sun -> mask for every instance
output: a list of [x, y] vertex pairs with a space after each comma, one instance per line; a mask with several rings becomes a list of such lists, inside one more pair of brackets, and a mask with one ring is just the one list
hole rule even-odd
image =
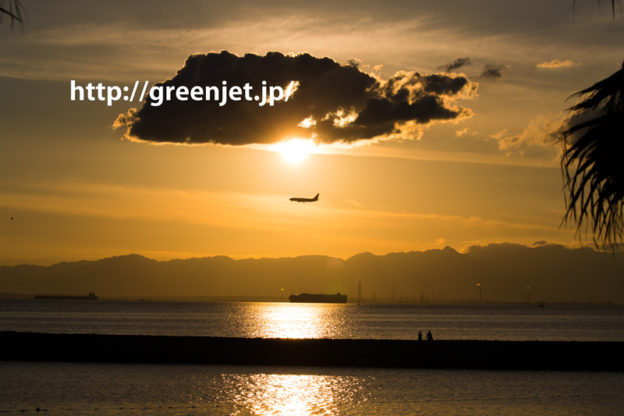
[[295, 164], [303, 162], [309, 154], [315, 151], [316, 146], [313, 140], [309, 139], [294, 138], [276, 144], [273, 149], [280, 152], [286, 161]]

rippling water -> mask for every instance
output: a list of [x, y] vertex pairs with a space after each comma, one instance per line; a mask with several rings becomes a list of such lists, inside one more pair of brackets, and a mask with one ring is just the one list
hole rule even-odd
[[419, 330], [424, 331], [431, 329], [437, 339], [550, 340], [585, 340], [624, 341], [624, 307], [548, 306], [544, 308], [525, 306], [438, 306], [402, 305], [306, 304], [237, 302], [209, 303], [82, 301], [29, 301], [0, 301], [0, 330], [70, 333], [133, 334], [253, 337], [410, 339], [416, 338]]
[[417, 414], [428, 415], [585, 415], [621, 415], [624, 408], [623, 373], [514, 372], [372, 369], [255, 368], [227, 366], [138, 365], [0, 362], [0, 414], [38, 414], [36, 407], [51, 415], [391, 415]]

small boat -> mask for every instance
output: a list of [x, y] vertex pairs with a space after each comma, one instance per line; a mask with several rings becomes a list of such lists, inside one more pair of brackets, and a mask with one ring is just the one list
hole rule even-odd
[[297, 303], [347, 303], [347, 295], [339, 293], [333, 294], [313, 294], [303, 293], [296, 295], [291, 295], [289, 298], [290, 302]]

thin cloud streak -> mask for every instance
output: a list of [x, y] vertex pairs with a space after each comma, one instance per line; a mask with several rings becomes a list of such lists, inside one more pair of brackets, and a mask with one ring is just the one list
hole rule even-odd
[[536, 67], [540, 69], [553, 69], [568, 68], [580, 66], [581, 64], [577, 62], [567, 59], [563, 60], [557, 59], [552, 60], [543, 62], [536, 64]]

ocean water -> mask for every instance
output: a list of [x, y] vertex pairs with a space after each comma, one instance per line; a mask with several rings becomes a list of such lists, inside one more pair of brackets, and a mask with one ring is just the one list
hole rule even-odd
[[[0, 362], [0, 414], [97, 415], [384, 415], [624, 415], [624, 373], [444, 370], [164, 365], [24, 362]], [[0, 301], [0, 330], [65, 333], [141, 334], [251, 337], [414, 339], [419, 331], [431, 330], [437, 339], [560, 340], [598, 340], [624, 341], [624, 309], [616, 307], [549, 306], [542, 308], [523, 306], [454, 306], [252, 303], [207, 303], [23, 300], [19, 301]]]
[[436, 339], [536, 340], [624, 341], [624, 307], [574, 306], [547, 306], [543, 308], [532, 306], [458, 306], [319, 304], [232, 302], [196, 303], [180, 302], [122, 301], [0, 300], [0, 330], [67, 333], [174, 335], [249, 337], [326, 338], [403, 339], [415, 339], [419, 331], [431, 330]]
[[215, 366], [91, 364], [11, 362], [0, 362], [0, 414], [55, 415], [295, 415], [512, 415], [620, 416], [624, 411], [624, 373], [528, 372], [373, 369], [343, 368], [339, 369]]

